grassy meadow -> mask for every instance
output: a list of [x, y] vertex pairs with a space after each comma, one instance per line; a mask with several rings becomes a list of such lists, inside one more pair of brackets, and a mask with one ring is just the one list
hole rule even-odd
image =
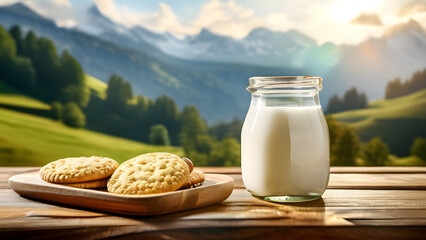
[[[169, 147], [149, 145], [138, 142], [83, 129], [78, 129], [66, 126], [60, 122], [51, 119], [7, 109], [0, 107], [0, 166], [41, 166], [53, 160], [64, 157], [75, 156], [86, 156], [97, 155], [109, 157], [121, 162], [140, 154], [150, 152], [165, 151], [174, 153], [179, 155], [183, 155], [182, 149], [178, 147]], [[27, 96], [20, 93], [8, 85], [0, 81], [0, 104], [11, 105], [22, 107], [46, 110], [50, 109], [49, 105]], [[106, 85], [102, 85], [102, 82], [89, 76], [89, 87], [100, 94], [105, 93]]]
[[85, 74], [85, 80], [86, 84], [91, 90], [95, 95], [104, 100], [106, 99], [106, 92], [108, 85], [100, 80], [91, 76], [87, 74]]
[[366, 142], [372, 138], [379, 137], [390, 146], [391, 152], [398, 156], [391, 156], [388, 161], [389, 165], [424, 165], [424, 162], [417, 158], [412, 156], [406, 157], [409, 153], [410, 148], [414, 138], [420, 136], [426, 136], [426, 89], [408, 95], [391, 99], [383, 99], [370, 102], [368, 108], [364, 109], [354, 110], [342, 112], [333, 115], [337, 120], [345, 122], [355, 130], [363, 142]]
[[[173, 147], [155, 146], [84, 129], [72, 128], [52, 119], [1, 107], [2, 105], [46, 111], [50, 110], [50, 105], [25, 95], [0, 80], [0, 166], [39, 166], [56, 159], [71, 156], [84, 156], [99, 155], [113, 158], [121, 162], [137, 155], [149, 152], [165, 151], [183, 155], [183, 150], [179, 147]], [[399, 148], [409, 149], [409, 144], [402, 145], [401, 142], [410, 142], [403, 138], [411, 139], [423, 129], [426, 122], [426, 89], [409, 95], [393, 99], [386, 99], [369, 102], [369, 108], [342, 112], [333, 115], [337, 120], [345, 122], [356, 130], [362, 141], [366, 142], [373, 137], [379, 136], [388, 144], [391, 149]], [[424, 161], [413, 156], [391, 154], [386, 164], [390, 166], [400, 166], [425, 165]], [[96, 96], [105, 100], [107, 85], [96, 78], [86, 75], [86, 84]], [[363, 160], [359, 159], [361, 166]]]
[[426, 119], [426, 98], [426, 89], [401, 97], [390, 99], [383, 99], [369, 102], [369, 108], [342, 112], [333, 115], [337, 120], [348, 122], [355, 128], [361, 128], [370, 125], [372, 120], [377, 119], [399, 119], [403, 118], [418, 119]]
[[0, 80], [0, 104], [8, 105], [10, 106], [25, 107], [44, 110], [49, 110], [51, 106], [38, 100], [27, 96], [14, 89], [14, 88]]

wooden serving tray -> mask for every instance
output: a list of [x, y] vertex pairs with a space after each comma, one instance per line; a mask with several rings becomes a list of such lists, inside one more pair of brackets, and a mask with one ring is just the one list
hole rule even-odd
[[64, 186], [47, 182], [43, 180], [39, 177], [39, 173], [26, 173], [13, 176], [9, 178], [9, 186], [21, 196], [36, 199], [62, 204], [89, 209], [122, 214], [144, 216], [165, 214], [207, 206], [222, 202], [229, 197], [233, 190], [234, 180], [229, 176], [218, 174], [206, 174], [206, 179], [202, 186], [194, 188], [165, 193], [145, 195], [122, 195], [110, 193], [105, 190], [84, 189]]

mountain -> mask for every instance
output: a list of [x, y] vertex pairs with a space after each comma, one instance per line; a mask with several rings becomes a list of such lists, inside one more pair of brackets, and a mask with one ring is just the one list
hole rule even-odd
[[257, 75], [317, 75], [323, 77], [324, 89], [320, 95], [324, 109], [333, 94], [341, 94], [354, 85], [361, 92], [365, 92], [370, 100], [383, 98], [387, 82], [397, 77], [404, 79], [416, 71], [426, 67], [426, 32], [415, 20], [390, 28], [381, 38], [372, 38], [355, 45], [337, 45], [330, 42], [318, 45], [315, 40], [306, 35], [295, 30], [284, 32], [277, 32], [262, 28], [252, 30], [246, 37], [239, 39], [218, 35], [206, 29], [195, 35], [178, 38], [169, 33], [156, 33], [138, 26], [129, 28], [114, 22], [94, 7], [88, 9], [86, 18], [74, 29], [59, 28], [51, 21], [40, 16], [21, 3], [0, 8], [0, 23], [7, 28], [17, 23], [26, 31], [32, 29], [38, 34], [52, 39], [60, 51], [68, 49], [82, 65], [86, 72], [106, 82], [111, 74], [119, 74], [131, 82], [136, 93], [153, 98], [165, 94], [173, 97], [181, 108], [187, 104], [196, 105], [209, 123], [224, 120], [229, 120], [236, 116], [243, 118], [247, 110], [250, 96], [245, 90], [248, 78]]
[[150, 49], [152, 54], [161, 54], [154, 51], [159, 50], [165, 54], [179, 58], [202, 61], [243, 63], [267, 66], [273, 66], [280, 67], [284, 66], [293, 67], [301, 67], [306, 53], [309, 49], [317, 46], [315, 40], [295, 30], [290, 30], [286, 32], [275, 32], [265, 28], [259, 28], [252, 30], [244, 39], [235, 39], [230, 37], [218, 35], [206, 29], [202, 29], [198, 34], [179, 39], [167, 32], [163, 33], [155, 33], [139, 26], [128, 28], [112, 21], [98, 10], [96, 6], [91, 6], [87, 12], [88, 17], [76, 27], [85, 32], [119, 44], [126, 42], [128, 46], [139, 49], [143, 46], [155, 46], [156, 49]]
[[87, 10], [85, 21], [82, 21], [77, 28], [86, 32], [89, 32], [93, 34], [98, 35], [105, 32], [118, 32], [124, 34], [125, 34], [130, 37], [132, 36], [129, 33], [127, 28], [119, 24], [117, 24], [104, 15], [99, 11], [97, 7], [93, 6]]
[[74, 29], [80, 31], [93, 35], [101, 39], [115, 43], [119, 45], [123, 45], [128, 48], [133, 48], [138, 50], [142, 49], [152, 55], [161, 56], [165, 56], [162, 52], [150, 43], [158, 40], [161, 36], [144, 29], [137, 27], [130, 29], [120, 24], [116, 23], [100, 12], [96, 6], [92, 6], [88, 8], [85, 16]]
[[132, 42], [116, 39], [115, 41], [105, 39], [105, 35], [123, 37], [123, 33], [114, 35], [121, 27], [103, 28], [98, 33], [104, 37], [91, 35], [78, 29], [70, 29], [57, 27], [54, 23], [38, 15], [25, 5], [20, 3], [7, 7], [0, 7], [0, 24], [7, 28], [15, 24], [19, 24], [24, 31], [33, 30], [39, 35], [47, 37], [53, 40], [59, 52], [66, 49], [79, 61], [86, 73], [106, 82], [111, 74], [117, 74], [131, 82], [135, 93], [154, 98], [164, 94], [174, 98], [180, 108], [186, 105], [196, 105], [204, 118], [210, 123], [230, 120], [236, 116], [242, 118], [248, 109], [250, 94], [244, 90], [248, 84], [247, 78], [254, 75], [299, 75], [305, 72], [299, 69], [292, 69], [265, 67], [234, 63], [213, 63], [179, 59], [165, 54], [154, 46], [148, 43], [144, 45], [136, 41]]
[[384, 35], [388, 46], [392, 51], [392, 53], [399, 57], [402, 61], [407, 63], [414, 68], [419, 69], [423, 68], [426, 61], [426, 56], [425, 51], [419, 51], [419, 49], [426, 50], [426, 32], [420, 24], [414, 20], [410, 20], [410, 21], [404, 24], [399, 24], [392, 27], [387, 30]]
[[9, 19], [13, 20], [17, 19], [17, 17], [32, 21], [36, 24], [38, 24], [55, 25], [54, 21], [45, 18], [36, 13], [25, 5], [20, 3], [16, 3], [18, 4], [14, 4], [7, 6], [1, 7], [2, 14], [7, 15], [2, 18], [6, 20]]
[[[186, 37], [182, 42], [181, 48], [186, 49], [186, 54], [181, 56], [176, 54], [177, 57], [184, 57], [204, 61], [227, 62], [234, 62], [268, 66], [273, 66], [280, 67], [284, 66], [291, 67], [302, 67], [304, 56], [309, 49], [317, 46], [316, 41], [299, 32], [292, 30], [285, 32], [275, 32], [265, 28], [258, 28], [253, 30], [243, 39], [234, 39], [230, 37], [217, 35], [206, 29], [202, 29], [198, 35]], [[159, 46], [160, 50], [165, 47]]]
[[[179, 39], [168, 33], [154, 33], [141, 27], [134, 27], [129, 30], [131, 34], [114, 31], [108, 34], [100, 34], [99, 36], [118, 44], [127, 43], [128, 47], [139, 49], [143, 46], [149, 46], [144, 50], [167, 61], [169, 56], [181, 59], [208, 62], [233, 63], [282, 68], [304, 69], [303, 74], [323, 76], [325, 89], [322, 95], [323, 105], [327, 104], [328, 98], [333, 94], [342, 92], [353, 86], [366, 93], [370, 99], [378, 99], [383, 97], [386, 83], [397, 77], [406, 78], [416, 71], [426, 67], [425, 31], [416, 21], [412, 20], [407, 23], [394, 26], [388, 29], [382, 37], [369, 39], [356, 45], [338, 45], [328, 42], [318, 46], [315, 40], [306, 35], [295, 30], [290, 30], [286, 32], [277, 32], [264, 28], [258, 28], [251, 31], [246, 37], [239, 39], [218, 35], [206, 29], [202, 29], [198, 34]], [[100, 13], [100, 18], [108, 18]]]
[[366, 142], [375, 137], [380, 137], [384, 142], [388, 144], [392, 153], [401, 156], [405, 156], [409, 155], [409, 150], [413, 142], [416, 137], [422, 137], [426, 136], [426, 109], [426, 88], [417, 92], [401, 97], [390, 99], [384, 99], [370, 102], [368, 108], [364, 109], [347, 111], [339, 113], [333, 115], [337, 120], [346, 122], [355, 129], [363, 142]]
[[386, 86], [389, 81], [398, 77], [404, 80], [409, 77], [416, 71], [421, 70], [426, 67], [426, 32], [416, 21], [412, 20], [408, 22], [389, 28], [382, 37], [369, 39], [357, 45], [344, 45], [340, 46], [340, 54], [338, 63], [327, 73], [322, 74], [326, 80], [325, 90], [329, 86], [338, 86], [339, 89], [347, 89], [354, 86], [366, 93], [370, 99], [378, 99], [383, 98]]

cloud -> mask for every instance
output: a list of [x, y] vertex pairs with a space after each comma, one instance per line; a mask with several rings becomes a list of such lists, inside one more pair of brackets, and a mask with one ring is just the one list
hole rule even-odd
[[265, 18], [265, 20], [267, 24], [267, 27], [273, 29], [271, 30], [283, 31], [295, 28], [295, 23], [289, 20], [287, 16], [284, 12], [275, 12], [268, 14]]
[[97, 7], [100, 11], [102, 13], [113, 20], [114, 21], [126, 25], [126, 13], [122, 13], [115, 4], [113, 0], [94, 0], [94, 2]]
[[236, 38], [241, 38], [245, 36], [253, 29], [258, 27], [262, 27], [266, 25], [265, 21], [255, 16], [253, 10], [242, 6], [238, 4], [233, 0], [226, 2], [222, 2], [218, 0], [213, 0], [202, 5], [202, 9], [194, 23], [194, 26], [198, 28], [206, 28], [215, 33], [230, 36]]
[[177, 17], [171, 8], [171, 7], [164, 3], [160, 3], [159, 6], [158, 11], [151, 14], [146, 15], [142, 15], [139, 20], [139, 24], [153, 31], [163, 31], [161, 32], [167, 31], [171, 32], [176, 35], [183, 35], [192, 34], [196, 32], [195, 28], [191, 26], [187, 26], [180, 23]]
[[157, 32], [163, 32], [168, 31], [176, 35], [181, 36], [179, 35], [193, 34], [197, 32], [194, 28], [190, 26], [186, 26], [180, 23], [176, 16], [171, 7], [164, 3], [159, 3], [157, 11], [152, 13], [144, 14], [139, 13], [134, 11], [130, 9], [125, 6], [116, 5], [113, 0], [95, 0], [95, 3], [99, 10], [114, 21], [127, 27], [140, 26], [144, 27], [152, 31]]
[[69, 0], [51, 0], [51, 2], [57, 6], [71, 7], [71, 4]]
[[157, 11], [152, 13], [144, 14], [138, 13], [124, 6], [118, 5], [112, 0], [95, 0], [95, 3], [99, 10], [114, 21], [128, 27], [141, 26], [155, 32], [163, 32], [167, 31], [177, 36], [183, 36], [198, 33], [202, 28], [206, 28], [217, 34], [229, 36], [236, 38], [241, 38], [247, 35], [253, 29], [257, 27], [267, 26], [266, 21], [254, 16], [254, 11], [237, 4], [234, 0], [224, 2], [217, 0], [212, 0], [202, 5], [201, 10], [193, 22], [189, 24], [183, 24], [178, 18], [170, 6], [165, 3], [159, 3]]
[[423, 1], [419, 0], [417, 1], [411, 2], [403, 6], [400, 10], [398, 14], [399, 17], [403, 17], [414, 14], [419, 13], [425, 13], [426, 11], [426, 1]]
[[383, 24], [380, 18], [377, 14], [369, 13], [362, 13], [350, 21], [351, 24], [368, 25], [380, 26], [383, 25]]

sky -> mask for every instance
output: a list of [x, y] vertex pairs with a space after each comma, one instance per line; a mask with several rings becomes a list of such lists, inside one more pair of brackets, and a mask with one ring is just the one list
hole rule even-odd
[[290, 29], [295, 29], [317, 40], [319, 44], [326, 42], [332, 42], [336, 44], [357, 44], [371, 37], [380, 37], [391, 26], [414, 19], [426, 28], [426, 0], [299, 0], [295, 1], [283, 0], [167, 0], [161, 1], [149, 0], [0, 0], [0, 5], [6, 5], [16, 2], [23, 2], [38, 13], [55, 21], [59, 26], [72, 27], [79, 25], [89, 7], [96, 5], [100, 11], [114, 21], [128, 27], [141, 26], [155, 32], [163, 32], [167, 31], [178, 37], [197, 34], [203, 27], [217, 34], [238, 38], [244, 38], [253, 28], [265, 27], [275, 31], [286, 31]]

